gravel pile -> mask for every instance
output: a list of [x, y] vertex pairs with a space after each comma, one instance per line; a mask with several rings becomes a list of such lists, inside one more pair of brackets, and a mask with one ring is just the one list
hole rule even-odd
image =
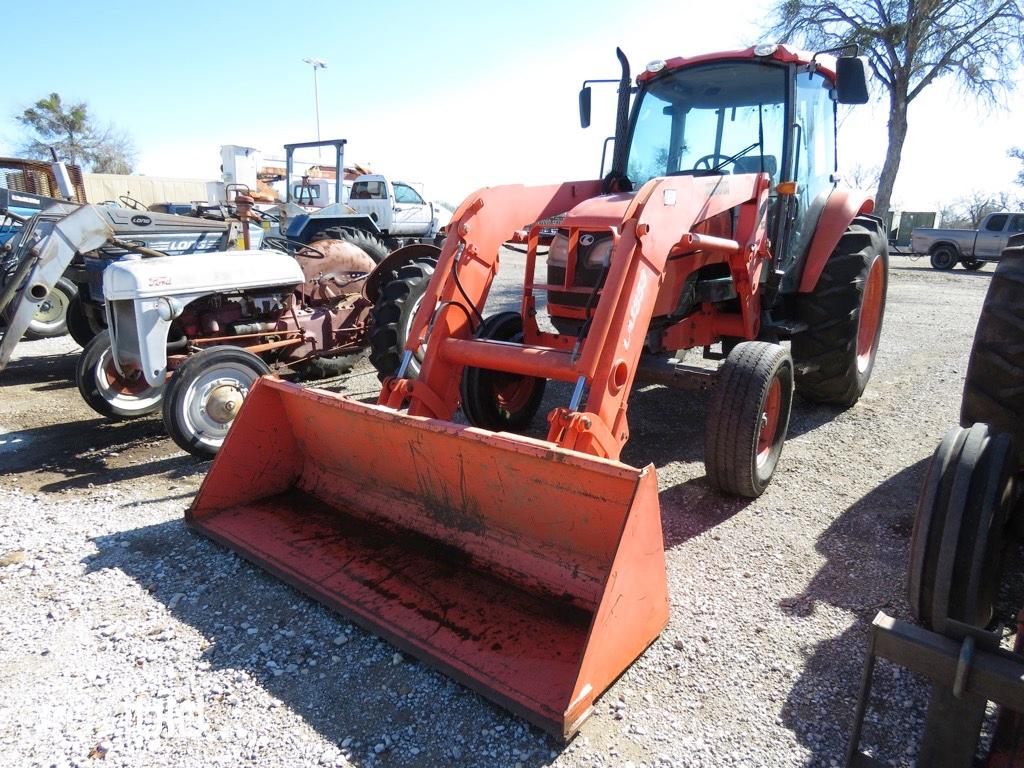
[[[720, 497], [703, 480], [702, 439], [707, 398], [650, 387], [635, 393], [630, 405], [631, 437], [623, 461], [657, 466], [672, 606], [672, 622], [656, 643], [601, 699], [579, 737], [567, 748], [184, 527], [182, 514], [210, 465], [177, 451], [156, 419], [109, 425], [87, 409], [68, 380], [77, 348], [68, 339], [26, 343], [0, 385], [0, 706], [0, 765], [25, 766], [634, 766], [781, 766], [841, 764], [863, 661], [867, 626], [879, 609], [904, 618], [903, 579], [912, 512], [926, 462], [957, 411], [970, 341], [990, 272], [941, 274], [896, 257], [880, 354], [873, 382], [859, 405], [841, 414], [797, 400], [789, 438], [773, 485], [754, 503]], [[864, 735], [866, 747], [899, 765], [911, 764], [927, 688], [903, 671], [881, 664], [876, 674], [877, 698]], [[325, 382], [328, 388], [372, 397], [376, 380], [364, 361], [353, 375]], [[544, 409], [569, 399], [564, 387], [550, 387]], [[521, 266], [521, 256], [509, 255], [505, 266]], [[1002, 609], [1012, 619], [1015, 604], [1010, 599]]]

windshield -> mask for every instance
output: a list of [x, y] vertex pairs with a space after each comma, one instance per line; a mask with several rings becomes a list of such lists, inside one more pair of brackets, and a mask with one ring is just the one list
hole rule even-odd
[[785, 111], [786, 71], [783, 67], [748, 61], [709, 64], [675, 71], [656, 79], [649, 84], [636, 111], [627, 171], [629, 178], [638, 186], [657, 176], [688, 174], [769, 172], [775, 182], [782, 159]]

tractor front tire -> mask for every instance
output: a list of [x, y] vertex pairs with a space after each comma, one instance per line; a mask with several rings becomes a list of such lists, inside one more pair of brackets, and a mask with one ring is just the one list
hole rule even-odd
[[84, 300], [81, 293], [77, 293], [70, 299], [66, 314], [66, 324], [68, 333], [76, 343], [84, 349], [98, 333], [102, 331], [102, 327], [98, 329], [90, 319], [84, 304]]
[[709, 407], [705, 435], [705, 464], [708, 480], [716, 488], [726, 493], [751, 498], [759, 496], [770, 482], [781, 454], [788, 428], [793, 396], [794, 370], [791, 356], [781, 345], [760, 341], [738, 343], [731, 351], [719, 371]]
[[270, 373], [270, 368], [265, 361], [248, 351], [234, 346], [219, 346], [206, 349], [187, 358], [175, 371], [168, 385], [162, 412], [165, 429], [180, 448], [196, 456], [211, 457], [218, 452], [243, 401], [259, 377]]
[[949, 619], [979, 627], [985, 627], [992, 617], [1006, 543], [1006, 526], [1013, 500], [1015, 463], [1011, 438], [1005, 434], [998, 434], [986, 424], [978, 423], [967, 429], [955, 427], [949, 431], [933, 456], [921, 491], [911, 536], [908, 576], [908, 602], [915, 617], [923, 626], [944, 633]]
[[348, 242], [360, 248], [375, 264], [379, 264], [391, 251], [382, 239], [372, 233], [362, 230], [344, 227], [330, 227], [312, 235], [310, 244], [326, 239], [333, 239]]
[[128, 379], [117, 372], [113, 359], [109, 331], [104, 330], [92, 338], [86, 345], [77, 362], [75, 374], [76, 384], [84, 400], [95, 411], [108, 419], [121, 420], [141, 417], [159, 411], [164, 391], [164, 383], [151, 387], [140, 373]]
[[[467, 366], [463, 371], [461, 386], [462, 409], [468, 421], [474, 426], [494, 431], [521, 432], [527, 428], [538, 410], [543, 399], [546, 383], [544, 378], [513, 374]], [[523, 317], [517, 312], [508, 311], [496, 314], [487, 318], [476, 331], [476, 338], [521, 343], [523, 339]]]
[[[400, 366], [412, 322], [437, 264], [433, 259], [422, 259], [402, 266], [381, 286], [377, 302], [370, 313], [368, 334], [370, 350], [369, 359], [378, 372], [380, 380], [395, 375]], [[422, 353], [421, 349], [412, 359], [405, 374], [408, 379], [418, 376]]]
[[961, 424], [966, 427], [976, 423], [986, 423], [995, 430], [1012, 435], [1020, 451], [1018, 464], [1024, 467], [1024, 245], [1004, 249], [990, 283], [978, 322], [967, 371], [961, 407]]
[[813, 291], [797, 297], [798, 316], [808, 328], [792, 338], [792, 353], [796, 368], [796, 392], [809, 401], [848, 407], [856, 403], [866, 387], [873, 369], [884, 315], [888, 274], [888, 250], [882, 223], [874, 217], [858, 216], [852, 222], [828, 259]]

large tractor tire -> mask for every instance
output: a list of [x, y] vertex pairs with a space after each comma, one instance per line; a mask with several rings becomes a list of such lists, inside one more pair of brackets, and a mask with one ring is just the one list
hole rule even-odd
[[382, 239], [367, 231], [349, 228], [337, 227], [330, 227], [314, 234], [310, 240], [311, 244], [326, 239], [336, 239], [351, 243], [361, 249], [372, 259], [375, 264], [379, 264], [391, 251]]
[[953, 427], [933, 455], [918, 504], [912, 533], [908, 582], [908, 600], [914, 616], [921, 624], [938, 632], [945, 632], [949, 619], [979, 627], [987, 626], [992, 617], [1004, 556], [1006, 526], [1015, 494], [1014, 475], [1016, 468], [1012, 439], [1007, 434], [998, 434], [986, 424], [978, 423], [968, 429]]
[[[546, 385], [546, 379], [471, 367], [465, 367], [461, 382], [462, 409], [471, 425], [494, 431], [521, 432], [527, 428], [541, 405]], [[521, 343], [523, 339], [523, 317], [517, 312], [508, 311], [496, 314], [487, 318], [476, 331], [476, 338]]]
[[808, 328], [792, 338], [792, 351], [796, 373], [796, 392], [809, 401], [849, 407], [857, 402], [867, 385], [874, 365], [885, 309], [888, 269], [888, 253], [884, 230], [880, 221], [873, 217], [859, 216], [854, 219], [828, 259], [813, 292], [797, 296], [798, 316]]
[[705, 438], [705, 464], [708, 481], [722, 492], [755, 499], [766, 489], [771, 480], [781, 454], [789, 424], [793, 396], [794, 368], [790, 354], [778, 344], [757, 341], [739, 343], [731, 351], [719, 371], [708, 411]]
[[25, 333], [25, 339], [35, 339], [59, 337], [68, 333], [67, 312], [72, 300], [77, 294], [77, 288], [74, 283], [62, 276], [39, 307]]
[[978, 323], [966, 376], [961, 409], [961, 424], [966, 427], [979, 422], [989, 424], [993, 429], [1012, 435], [1020, 451], [1019, 464], [1024, 467], [1024, 246], [1017, 245], [1004, 250], [991, 280]]
[[163, 405], [163, 419], [166, 430], [179, 447], [195, 456], [210, 457], [218, 452], [243, 401], [259, 377], [271, 373], [268, 364], [252, 353], [235, 346], [219, 346], [204, 350], [190, 357], [176, 369], [168, 385]]
[[119, 374], [114, 364], [109, 332], [104, 330], [91, 339], [86, 345], [77, 362], [75, 376], [77, 386], [85, 402], [95, 411], [105, 417], [116, 420], [122, 420], [141, 417], [156, 412], [160, 409], [165, 385], [150, 386], [139, 373], [129, 379]]
[[[399, 369], [412, 322], [437, 264], [431, 259], [422, 259], [405, 265], [393, 273], [390, 279], [381, 286], [377, 302], [371, 311], [369, 321], [370, 362], [374, 365], [381, 379], [395, 374]], [[407, 378], [415, 378], [419, 373], [423, 352], [421, 349], [412, 359], [405, 374]]]

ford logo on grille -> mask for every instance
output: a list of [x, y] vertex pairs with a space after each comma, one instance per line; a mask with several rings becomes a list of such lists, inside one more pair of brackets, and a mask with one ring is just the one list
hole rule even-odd
[[579, 244], [585, 247], [588, 247], [594, 243], [595, 237], [590, 234], [583, 234], [579, 239]]
[[146, 226], [151, 225], [152, 221], [150, 217], [143, 215], [136, 215], [131, 218], [131, 223], [138, 226]]

